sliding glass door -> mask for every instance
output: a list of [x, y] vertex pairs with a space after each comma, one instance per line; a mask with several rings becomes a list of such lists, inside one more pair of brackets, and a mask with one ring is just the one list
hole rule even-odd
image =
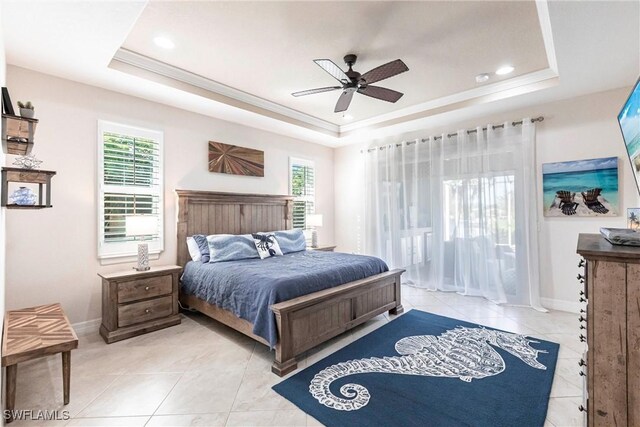
[[473, 134], [461, 129], [455, 137], [432, 138], [427, 141], [415, 141], [379, 148], [364, 154], [366, 181], [365, 227], [367, 252], [382, 257], [390, 266], [407, 269], [404, 279], [410, 285], [485, 297], [497, 302], [538, 306], [537, 237], [537, 212], [533, 149], [534, 129], [530, 121], [521, 127], [506, 126], [501, 130], [473, 130]]

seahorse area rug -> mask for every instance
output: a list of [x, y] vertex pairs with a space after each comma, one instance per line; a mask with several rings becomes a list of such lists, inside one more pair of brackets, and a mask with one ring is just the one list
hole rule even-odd
[[559, 348], [558, 344], [416, 310], [412, 310], [320, 361], [274, 386], [274, 390], [325, 425], [330, 426], [488, 426], [530, 427], [544, 425]]

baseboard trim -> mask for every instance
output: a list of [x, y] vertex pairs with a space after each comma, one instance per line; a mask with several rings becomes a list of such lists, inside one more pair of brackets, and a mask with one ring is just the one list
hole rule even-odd
[[548, 298], [541, 298], [541, 302], [544, 307], [549, 309], [567, 312], [574, 313], [579, 313], [580, 309], [584, 308], [582, 303]]
[[87, 321], [75, 323], [71, 325], [78, 336], [85, 336], [94, 334], [98, 334], [101, 323], [101, 318], [98, 318]]

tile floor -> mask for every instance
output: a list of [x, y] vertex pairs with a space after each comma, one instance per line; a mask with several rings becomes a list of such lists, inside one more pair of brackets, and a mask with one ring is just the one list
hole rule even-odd
[[[80, 337], [80, 348], [72, 353], [71, 402], [66, 408], [62, 406], [61, 367], [60, 355], [19, 364], [16, 405], [18, 409], [47, 410], [68, 409], [71, 420], [54, 422], [16, 421], [11, 425], [126, 426], [289, 426], [321, 425], [317, 421], [271, 390], [271, 386], [282, 380], [269, 371], [273, 356], [266, 347], [202, 315], [188, 314], [180, 325], [109, 345], [105, 344], [97, 334]], [[482, 299], [403, 287], [403, 304], [406, 310], [417, 309], [558, 342], [561, 346], [548, 412], [547, 426], [566, 427], [582, 425], [582, 414], [576, 409], [581, 402], [582, 388], [578, 365], [583, 349], [577, 338], [578, 323], [576, 314], [559, 312], [541, 313], [528, 308], [500, 307]], [[386, 313], [310, 352], [299, 363], [300, 369], [315, 362], [388, 322], [390, 318]]]

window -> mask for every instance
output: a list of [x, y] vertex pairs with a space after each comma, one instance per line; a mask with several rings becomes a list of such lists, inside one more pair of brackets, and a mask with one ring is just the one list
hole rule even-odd
[[[98, 181], [99, 185], [98, 198], [99, 213], [98, 230], [98, 257], [102, 259], [137, 255], [137, 241], [144, 240], [149, 246], [149, 252], [157, 254], [163, 250], [163, 211], [162, 206], [163, 178], [162, 171], [163, 157], [162, 152], [163, 132], [143, 129], [99, 120], [98, 127]], [[158, 218], [157, 232], [149, 235], [133, 237], [126, 235], [125, 218], [129, 215], [152, 215]]]
[[290, 193], [295, 197], [293, 205], [293, 228], [302, 229], [306, 229], [306, 218], [308, 214], [313, 214], [315, 209], [315, 170], [313, 161], [294, 158], [290, 158]]

